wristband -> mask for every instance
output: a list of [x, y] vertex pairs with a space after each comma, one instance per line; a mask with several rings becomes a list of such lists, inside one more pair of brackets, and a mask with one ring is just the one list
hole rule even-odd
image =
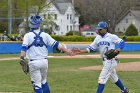
[[24, 60], [24, 56], [21, 56], [20, 59], [23, 60]]

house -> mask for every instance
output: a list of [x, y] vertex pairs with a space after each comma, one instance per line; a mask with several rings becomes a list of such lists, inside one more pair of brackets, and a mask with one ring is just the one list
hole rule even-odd
[[84, 36], [88, 37], [89, 36], [97, 36], [95, 25], [84, 25], [84, 26], [80, 28], [81, 35]]
[[55, 35], [66, 35], [66, 33], [68, 33], [70, 31], [79, 31], [79, 14], [75, 11], [74, 7], [73, 0], [69, 1], [71, 0], [52, 0], [52, 1], [50, 0], [51, 4], [48, 6], [50, 7], [44, 8], [43, 13], [40, 14], [46, 18], [43, 19], [47, 18], [46, 19], [50, 17], [50, 16], [53, 17], [53, 24], [55, 25], [52, 25], [53, 33], [55, 33]]
[[120, 32], [125, 33], [126, 29], [128, 28], [130, 24], [132, 24], [136, 27], [138, 31], [138, 35], [140, 35], [140, 10], [129, 10], [123, 17], [122, 15], [122, 19], [121, 17], [118, 23], [115, 28], [115, 32]]

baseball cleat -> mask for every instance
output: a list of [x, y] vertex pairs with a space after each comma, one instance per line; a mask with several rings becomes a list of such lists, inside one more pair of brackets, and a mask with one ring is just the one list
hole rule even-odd
[[130, 92], [127, 88], [123, 91], [120, 92], [122, 93], [130, 93]]

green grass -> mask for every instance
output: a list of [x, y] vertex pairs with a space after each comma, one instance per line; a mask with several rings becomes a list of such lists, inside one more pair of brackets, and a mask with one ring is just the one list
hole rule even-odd
[[15, 57], [19, 57], [21, 55], [17, 54], [0, 54], [0, 58], [6, 58]]
[[[19, 57], [21, 55], [19, 54], [0, 54], [0, 58], [14, 57]], [[66, 56], [68, 54], [62, 53], [49, 53], [49, 56]], [[120, 52], [120, 54], [140, 54], [140, 51], [136, 51], [134, 52]], [[89, 55], [100, 54], [98, 52], [94, 52], [92, 53], [84, 53], [79, 55]]]
[[[101, 65], [101, 61], [100, 59], [92, 58], [78, 59], [80, 58], [72, 59], [60, 59], [50, 58], [49, 61], [48, 81], [48, 82], [50, 86], [51, 93], [95, 93], [98, 85], [97, 82], [100, 71], [87, 71], [81, 70], [78, 68], [82, 67], [98, 65]], [[20, 65], [19, 66], [18, 60], [12, 60], [8, 61], [0, 61], [0, 72], [1, 70], [0, 78], [0, 82], [1, 86], [0, 87], [0, 91], [20, 91], [24, 93], [33, 93], [32, 84], [31, 86], [29, 75], [25, 75], [22, 71]], [[121, 79], [127, 87], [131, 89], [131, 93], [139, 93], [140, 89], [140, 85], [139, 87], [140, 82], [139, 78], [140, 76], [140, 72], [118, 72], [118, 74]], [[119, 89], [113, 84], [109, 81], [108, 81], [105, 88], [104, 93], [120, 93]], [[140, 59], [120, 59], [122, 63], [123, 62], [131, 62], [140, 61]]]

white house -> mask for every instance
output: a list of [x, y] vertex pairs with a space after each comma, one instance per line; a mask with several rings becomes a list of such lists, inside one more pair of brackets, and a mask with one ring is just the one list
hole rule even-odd
[[[52, 0], [51, 4], [48, 6], [50, 7], [44, 8], [43, 13], [41, 13], [41, 15], [45, 15], [46, 18], [50, 17], [48, 16], [53, 16], [53, 22], [56, 24], [55, 29], [53, 26], [53, 31], [55, 34], [56, 35], [66, 35], [66, 33], [68, 33], [70, 31], [79, 31], [79, 15], [75, 10], [73, 5], [75, 4], [71, 3], [74, 1], [72, 0], [73, 1], [63, 0]], [[57, 25], [57, 29], [56, 27]]]
[[96, 26], [94, 25], [84, 25], [84, 26], [80, 28], [81, 35], [84, 36], [88, 36], [86, 37], [91, 36], [97, 36], [96, 30]]
[[140, 34], [140, 10], [131, 10], [127, 12], [126, 15], [123, 16], [118, 23], [115, 28], [115, 32], [123, 32], [124, 33], [129, 26], [131, 24], [135, 25], [136, 29], [137, 28], [139, 36]]

